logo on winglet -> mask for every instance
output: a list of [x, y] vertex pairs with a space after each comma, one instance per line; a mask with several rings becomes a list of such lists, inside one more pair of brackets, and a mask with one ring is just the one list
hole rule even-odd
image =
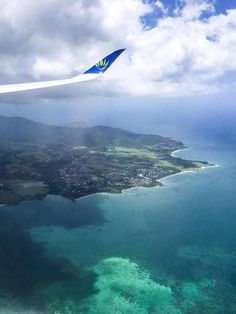
[[105, 59], [104, 59], [100, 61], [96, 64], [96, 67], [101, 71], [102, 71], [106, 70], [109, 64], [109, 63], [110, 62]]

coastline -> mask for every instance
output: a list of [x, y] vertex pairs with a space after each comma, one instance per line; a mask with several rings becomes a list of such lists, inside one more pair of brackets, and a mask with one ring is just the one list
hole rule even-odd
[[163, 180], [167, 179], [171, 177], [177, 176], [185, 173], [193, 173], [200, 172], [202, 170], [209, 168], [216, 168], [220, 166], [216, 164], [211, 165], [203, 166], [197, 169], [187, 170], [181, 171], [177, 173], [169, 175], [166, 176], [160, 179], [160, 181]]
[[182, 151], [190, 149], [187, 147], [183, 147], [185, 148], [175, 150], [170, 154], [172, 157], [176, 157], [175, 154]]
[[[159, 188], [164, 186], [166, 185], [162, 183], [162, 181], [172, 177], [186, 173], [192, 173], [200, 171], [208, 168], [212, 168], [219, 167], [219, 165], [215, 164], [208, 164], [195, 169], [184, 170], [176, 173], [164, 176], [158, 180], [156, 185], [148, 187], [149, 186], [135, 186], [127, 188], [124, 189], [119, 192], [115, 193], [113, 192], [109, 192], [103, 191], [105, 192], [99, 192], [86, 195], [76, 198], [72, 200], [78, 202], [78, 201], [92, 196], [99, 195], [107, 195], [112, 196], [123, 195], [132, 192], [132, 190], [140, 189]], [[169, 154], [173, 157], [176, 157], [175, 154], [182, 151], [189, 149], [191, 149], [187, 147], [183, 147], [185, 148], [178, 149]], [[19, 203], [34, 201], [35, 201], [35, 199], [31, 199], [33, 200], [25, 200]], [[0, 204], [0, 207], [7, 206], [9, 205], [7, 204]], [[56, 195], [56, 194], [52, 194], [48, 194], [44, 196], [46, 197], [50, 195]], [[63, 197], [67, 198], [67, 197], [60, 194], [57, 194]]]
[[[220, 166], [216, 164], [208, 164], [210, 165], [203, 166], [197, 169], [194, 169], [181, 171], [177, 173], [165, 176], [159, 179], [158, 182], [161, 183], [151, 187], [138, 186], [134, 186], [126, 189], [121, 190], [121, 192], [120, 193], [104, 192], [96, 193], [80, 197], [74, 200], [76, 201], [76, 202], [82, 199], [90, 197], [96, 195], [105, 195], [112, 196], [123, 195], [127, 194], [132, 193], [132, 190], [141, 189], [160, 188], [166, 185], [161, 182], [163, 180], [169, 179], [169, 178], [180, 175], [186, 173], [195, 173], [208, 168], [216, 168]], [[189, 149], [187, 148], [182, 148], [184, 149], [179, 149], [173, 152], [174, 153], [184, 150]]]

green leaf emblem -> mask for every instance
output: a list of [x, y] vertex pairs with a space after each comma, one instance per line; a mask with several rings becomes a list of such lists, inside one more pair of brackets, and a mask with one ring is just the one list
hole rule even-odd
[[100, 61], [96, 64], [97, 69], [98, 68], [100, 69], [98, 70], [103, 70], [107, 68], [109, 63], [110, 62], [105, 59], [104, 59]]

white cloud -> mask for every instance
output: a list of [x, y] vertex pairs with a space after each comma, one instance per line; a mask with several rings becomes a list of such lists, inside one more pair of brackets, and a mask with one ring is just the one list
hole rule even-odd
[[183, 0], [179, 2], [181, 2], [181, 6], [177, 6], [176, 11], [176, 15], [180, 15], [181, 16], [186, 20], [191, 20], [200, 18], [203, 13], [206, 12], [210, 13], [214, 13], [215, 11], [214, 3], [208, 0]]
[[166, 7], [165, 6], [161, 1], [157, 0], [155, 3], [155, 6], [159, 8], [164, 15], [167, 15], [168, 13], [168, 8]]
[[[70, 72], [85, 70], [101, 57], [115, 49], [126, 47], [126, 51], [106, 74], [101, 81], [68, 88], [62, 93], [65, 98], [81, 94], [85, 96], [90, 94], [107, 95], [159, 95], [174, 96], [178, 95], [214, 93], [228, 86], [221, 79], [229, 72], [236, 71], [236, 10], [230, 10], [225, 14], [214, 15], [214, 5], [210, 1], [192, 0], [183, 1], [172, 17], [166, 14], [157, 21], [157, 26], [148, 30], [144, 29], [140, 18], [154, 9], [140, 0], [99, 0], [95, 1], [75, 0], [52, 0], [32, 1], [28, 0], [16, 1], [0, 0], [1, 9], [0, 16], [0, 45], [1, 81], [21, 80], [26, 77], [31, 79], [58, 78], [68, 76]], [[43, 97], [56, 97], [57, 90], [48, 90], [42, 93]], [[167, 11], [162, 1], [156, 1], [156, 5], [167, 14]], [[208, 13], [210, 17], [202, 19], [203, 13]]]

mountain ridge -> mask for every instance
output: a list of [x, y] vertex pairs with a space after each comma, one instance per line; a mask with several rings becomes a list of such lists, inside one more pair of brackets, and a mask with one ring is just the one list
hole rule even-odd
[[[60, 142], [71, 145], [76, 145], [99, 146], [110, 145], [117, 145], [124, 144], [131, 147], [135, 146], [137, 147], [145, 142], [153, 145], [157, 141], [162, 141], [168, 142], [171, 147], [177, 141], [164, 137], [158, 135], [134, 133], [129, 131], [102, 125], [85, 128], [64, 126], [49, 125], [21, 117], [8, 117], [0, 116], [0, 142], [20, 142], [22, 141], [26, 143], [48, 142]], [[179, 142], [177, 143], [180, 145], [183, 143]]]

